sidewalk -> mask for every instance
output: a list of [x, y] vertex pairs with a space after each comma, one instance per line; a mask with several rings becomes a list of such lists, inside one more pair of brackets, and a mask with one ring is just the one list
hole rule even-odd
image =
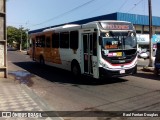
[[[43, 120], [61, 120], [63, 119], [59, 117], [41, 117], [41, 114], [40, 111], [42, 111], [42, 113], [45, 111], [54, 111], [53, 109], [42, 100], [34, 93], [25, 85], [24, 84], [20, 84], [13, 80], [8, 78], [9, 79], [4, 78], [0, 78], [0, 114], [0, 120], [21, 120], [19, 119], [28, 120], [36, 120], [34, 119]], [[26, 112], [27, 116], [29, 114], [27, 112], [31, 112], [33, 113], [40, 112], [39, 113], [39, 114], [37, 113], [37, 116], [29, 118], [25, 117], [24, 119], [22, 114], [21, 116], [23, 117], [21, 118], [14, 116], [14, 118], [9, 117], [3, 118], [1, 117], [5, 115], [1, 113], [4, 112], [13, 112], [15, 111], [21, 113], [26, 111]], [[54, 115], [56, 116], [56, 114]], [[43, 116], [43, 114], [42, 115]]]
[[[138, 65], [138, 70], [140, 70], [146, 72], [154, 72], [154, 67], [148, 67], [149, 62], [148, 61], [146, 65], [142, 64], [144, 65]], [[144, 59], [140, 58], [138, 58], [138, 61], [146, 61]], [[155, 59], [155, 58], [154, 57], [154, 59]], [[154, 65], [153, 64], [153, 66], [154, 66]]]
[[137, 70], [139, 71], [148, 72], [154, 72], [154, 67], [142, 66], [137, 66]]

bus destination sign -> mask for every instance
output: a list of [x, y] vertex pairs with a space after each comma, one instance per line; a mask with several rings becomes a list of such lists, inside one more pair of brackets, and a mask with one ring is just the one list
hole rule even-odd
[[133, 28], [132, 24], [128, 23], [118, 22], [102, 22], [100, 23], [102, 28], [108, 30], [133, 30]]

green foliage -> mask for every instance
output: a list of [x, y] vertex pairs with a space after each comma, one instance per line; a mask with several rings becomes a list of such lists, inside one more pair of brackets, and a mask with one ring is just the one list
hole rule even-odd
[[17, 28], [12, 26], [8, 26], [7, 29], [7, 41], [10, 45], [15, 46], [16, 46], [18, 49], [21, 42], [21, 38], [22, 40], [22, 48], [24, 49], [26, 45], [27, 39], [27, 33], [26, 32], [28, 31], [23, 28]]

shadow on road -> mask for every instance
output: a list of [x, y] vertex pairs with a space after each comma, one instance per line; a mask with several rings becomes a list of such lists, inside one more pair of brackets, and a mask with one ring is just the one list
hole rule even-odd
[[94, 79], [90, 77], [84, 76], [79, 77], [81, 78], [75, 78], [71, 73], [71, 72], [57, 68], [45, 65], [43, 66], [38, 63], [34, 62], [15, 62], [12, 64], [14, 64], [24, 69], [33, 74], [50, 81], [53, 82], [57, 82], [61, 84], [73, 84], [73, 86], [84, 85], [98, 85], [111, 84], [123, 82], [124, 82], [128, 81], [120, 78], [114, 78], [98, 79]]
[[151, 72], [140, 72], [136, 74], [133, 76], [144, 78], [146, 78], [146, 80], [160, 80], [160, 75], [158, 75], [158, 76]]

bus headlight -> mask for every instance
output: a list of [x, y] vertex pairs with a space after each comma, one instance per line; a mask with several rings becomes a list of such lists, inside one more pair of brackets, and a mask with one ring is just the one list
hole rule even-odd
[[107, 68], [109, 66], [107, 65], [101, 61], [100, 64], [102, 67]]

